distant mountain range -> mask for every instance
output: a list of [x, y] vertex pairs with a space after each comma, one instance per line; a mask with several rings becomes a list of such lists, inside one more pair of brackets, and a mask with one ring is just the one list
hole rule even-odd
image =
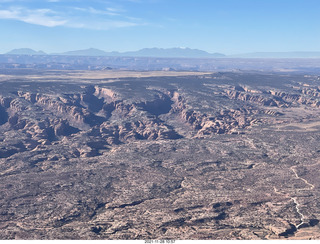
[[53, 55], [76, 56], [94, 56], [129, 57], [148, 57], [171, 58], [320, 58], [320, 52], [257, 52], [240, 54], [232, 55], [227, 55], [220, 53], [209, 53], [205, 51], [197, 49], [183, 48], [145, 48], [137, 51], [123, 52], [108, 52], [98, 49], [92, 48], [81, 50], [70, 51], [61, 53], [54, 53], [48, 54], [42, 51], [36, 51], [32, 49], [26, 48], [22, 48], [18, 49], [15, 49], [5, 54], [12, 55]]
[[188, 58], [210, 58], [225, 57], [225, 54], [215, 53], [209, 53], [205, 51], [196, 49], [184, 48], [170, 48], [166, 49], [162, 48], [145, 48], [137, 51], [123, 52], [107, 52], [97, 49], [91, 48], [89, 49], [79, 50], [66, 52], [62, 53], [56, 53], [56, 55], [84, 56], [113, 56], [144, 57], [162, 57], [171, 58], [175, 57]]
[[60, 53], [54, 53], [51, 55], [58, 55], [75, 56], [106, 56], [109, 54], [106, 52], [98, 49], [92, 48], [88, 49], [82, 50], [77, 50], [71, 51]]
[[170, 48], [166, 49], [162, 48], [145, 48], [135, 52], [130, 52], [122, 53], [126, 56], [131, 56], [152, 57], [173, 57], [194, 58], [216, 58], [225, 57], [225, 55], [220, 53], [209, 53], [205, 51], [197, 49], [183, 48]]
[[14, 49], [7, 53], [5, 54], [14, 55], [48, 55], [45, 52], [41, 51], [36, 51], [32, 49], [28, 48], [21, 48], [19, 49]]
[[18, 55], [54, 55], [77, 56], [115, 56], [126, 57], [124, 56], [133, 57], [156, 57], [175, 58], [173, 57], [182, 58], [214, 58], [225, 57], [225, 55], [220, 53], [209, 53], [205, 51], [196, 49], [184, 48], [170, 48], [166, 49], [162, 48], [147, 48], [136, 51], [124, 52], [108, 52], [98, 49], [92, 48], [81, 50], [70, 51], [61, 53], [57, 53], [47, 54], [42, 51], [36, 51], [31, 49], [25, 48], [15, 49], [5, 54]]

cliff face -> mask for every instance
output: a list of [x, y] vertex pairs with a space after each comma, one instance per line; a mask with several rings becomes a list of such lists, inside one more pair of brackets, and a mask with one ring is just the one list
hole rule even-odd
[[44, 144], [48, 145], [55, 141], [60, 141], [66, 136], [85, 134], [94, 135], [96, 139], [101, 138], [106, 145], [110, 145], [124, 143], [129, 141], [144, 140], [177, 139], [181, 137], [173, 128], [165, 124], [166, 123], [157, 117], [164, 113], [168, 113], [171, 109], [172, 102], [169, 96], [165, 94], [158, 94], [151, 100], [147, 100], [136, 102], [118, 99], [115, 92], [110, 89], [89, 85], [84, 88], [82, 93], [76, 93], [72, 94], [68, 93], [51, 95], [43, 93], [34, 93], [26, 91], [20, 91], [7, 97], [1, 97], [0, 105], [1, 124], [7, 124], [12, 129], [28, 135], [33, 143], [33, 148]]
[[33, 80], [38, 71], [22, 80], [20, 75], [1, 83], [0, 98], [0, 239], [271, 239], [303, 237], [317, 238], [320, 217], [316, 202], [319, 197], [319, 182], [317, 177], [320, 145], [319, 118], [320, 101], [319, 97], [318, 78], [312, 76], [246, 73], [236, 72], [174, 77], [128, 78], [113, 80], [84, 78], [79, 80], [49, 76], [37, 82]]
[[[184, 138], [203, 138], [218, 134], [243, 134], [247, 128], [261, 124], [268, 123], [278, 117], [284, 115], [282, 109], [304, 105], [312, 107], [319, 107], [317, 88], [305, 87], [288, 92], [279, 90], [261, 88], [238, 84], [234, 85], [224, 85], [212, 83], [206, 88], [201, 85], [194, 87], [188, 82], [185, 87], [183, 85], [166, 87], [153, 86], [148, 82], [143, 85], [139, 83], [112, 85], [108, 86], [90, 84], [82, 86], [73, 85], [64, 92], [49, 93], [39, 90], [35, 92], [30, 89], [20, 89], [8, 95], [0, 97], [0, 125], [7, 125], [12, 129], [28, 136], [25, 147], [35, 148], [42, 145], [49, 145], [56, 141], [60, 141], [65, 137], [80, 137], [86, 142], [85, 135], [90, 135], [110, 146], [135, 141], [145, 140], [152, 141]], [[227, 106], [222, 104], [231, 103]], [[216, 101], [221, 101], [221, 105]]]

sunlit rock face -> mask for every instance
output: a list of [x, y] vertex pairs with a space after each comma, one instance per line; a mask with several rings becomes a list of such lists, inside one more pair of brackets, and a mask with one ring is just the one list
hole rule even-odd
[[121, 78], [107, 78], [110, 71], [99, 73], [98, 79], [93, 72], [85, 73], [55, 71], [54, 73], [23, 69], [19, 75], [2, 76], [0, 83], [0, 205], [0, 239], [306, 239], [310, 238], [319, 239], [319, 184], [318, 176], [320, 152], [319, 113], [320, 105], [318, 76], [292, 73], [238, 72], [195, 73], [187, 75], [162, 76], [162, 74], [139, 78], [142, 73], [132, 73], [132, 77]]

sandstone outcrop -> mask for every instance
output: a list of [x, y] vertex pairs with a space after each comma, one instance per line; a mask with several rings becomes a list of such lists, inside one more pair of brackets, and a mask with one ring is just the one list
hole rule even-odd
[[[49, 77], [44, 76], [41, 81], [34, 81], [34, 76], [13, 76], [4, 82], [0, 80], [0, 239], [154, 239], [159, 240], [192, 239], [319, 239], [319, 223], [320, 217], [318, 205], [320, 183], [318, 179], [320, 151], [319, 110], [320, 106], [318, 76], [305, 77], [296, 73], [278, 74], [231, 72], [219, 72], [205, 75], [195, 74], [191, 76], [137, 78], [138, 76], [112, 80], [87, 76], [76, 71], [68, 71], [68, 76], [77, 75], [78, 79], [54, 77], [60, 73], [52, 70]], [[20, 71], [39, 75], [39, 71], [24, 69]]]

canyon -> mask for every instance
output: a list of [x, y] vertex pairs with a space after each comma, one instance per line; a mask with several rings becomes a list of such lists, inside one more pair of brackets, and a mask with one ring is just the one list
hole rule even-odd
[[95, 71], [56, 70], [16, 68], [0, 70], [0, 192], [0, 239], [7, 239], [246, 239], [319, 239], [319, 192], [320, 182], [317, 177], [320, 166], [320, 94], [319, 75], [312, 72], [221, 71], [217, 72], [133, 71], [113, 70]]

